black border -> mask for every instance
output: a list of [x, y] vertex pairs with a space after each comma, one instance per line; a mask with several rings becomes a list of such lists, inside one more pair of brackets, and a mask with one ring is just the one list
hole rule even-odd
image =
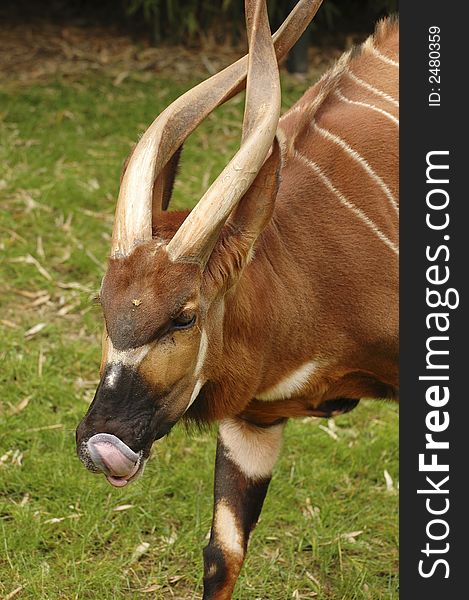
[[[469, 32], [466, 3], [406, 0], [400, 3], [400, 123], [401, 236], [400, 240], [401, 272], [401, 340], [400, 345], [401, 371], [400, 448], [401, 465], [400, 484], [400, 505], [401, 513], [400, 544], [401, 600], [449, 600], [469, 597], [467, 581], [469, 569], [466, 565], [468, 553], [469, 461], [469, 394], [464, 380], [469, 368], [466, 337], [469, 330], [465, 313], [467, 291], [469, 248], [469, 209], [469, 199], [466, 189], [466, 159], [469, 155], [467, 132], [469, 101], [466, 97], [468, 67], [466, 61]], [[450, 250], [448, 265], [450, 269], [450, 282], [446, 285], [458, 289], [460, 297], [459, 307], [450, 311], [449, 351], [450, 400], [445, 408], [450, 416], [450, 427], [439, 437], [450, 442], [449, 450], [440, 451], [440, 462], [449, 462], [448, 496], [451, 506], [445, 516], [449, 526], [449, 553], [433, 556], [445, 558], [449, 565], [449, 577], [445, 579], [446, 569], [441, 564], [430, 578], [419, 576], [418, 568], [427, 539], [425, 528], [431, 517], [425, 509], [425, 496], [417, 494], [417, 489], [425, 487], [425, 474], [419, 472], [418, 455], [425, 451], [426, 415], [432, 408], [426, 403], [425, 392], [429, 382], [419, 381], [419, 375], [425, 374], [427, 330], [424, 317], [431, 311], [426, 305], [426, 270], [430, 264], [425, 255], [426, 245], [436, 246], [446, 242]], [[450, 195], [448, 241], [442, 242], [443, 232], [433, 232], [426, 225], [426, 197], [429, 187], [426, 181], [426, 154], [433, 150], [449, 150], [449, 185], [445, 186]], [[430, 25], [441, 27], [441, 107], [430, 107], [427, 100], [430, 90], [428, 66], [428, 33]], [[435, 473], [435, 481], [441, 480], [443, 473]]]

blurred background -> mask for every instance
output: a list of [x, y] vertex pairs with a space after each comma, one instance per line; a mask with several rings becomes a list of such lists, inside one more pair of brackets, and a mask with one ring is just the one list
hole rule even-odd
[[[137, 43], [141, 48], [182, 46], [193, 51], [223, 47], [224, 51], [245, 45], [243, 2], [239, 0], [118, 0], [51, 0], [47, 2], [35, 0], [3, 0], [0, 4], [0, 20], [3, 29], [9, 31], [6, 41], [7, 47], [3, 46], [2, 69], [19, 67], [27, 56], [40, 62], [50, 59], [70, 59], [74, 44], [72, 39], [86, 35], [92, 50], [110, 41], [109, 36]], [[324, 3], [316, 18], [297, 45], [288, 62], [289, 72], [306, 72], [309, 64], [308, 49], [316, 46], [316, 52], [309, 50], [313, 64], [318, 63], [320, 50], [330, 47], [343, 49], [370, 32], [370, 25], [380, 18], [397, 10], [397, 0], [330, 0]], [[272, 30], [278, 27], [295, 4], [295, 0], [272, 0], [268, 3]], [[79, 59], [81, 53], [86, 52], [86, 43], [81, 39], [80, 50], [74, 58]], [[205, 57], [207, 71], [215, 69], [217, 65], [208, 63]], [[108, 52], [112, 54], [112, 47], [108, 47]], [[20, 47], [14, 49], [15, 41]], [[62, 47], [67, 44], [68, 52]]]
[[[105, 270], [121, 168], [126, 155], [151, 122], [178, 95], [241, 56], [246, 50], [241, 0], [159, 0], [0, 0], [0, 600], [200, 599], [202, 591], [202, 551], [210, 525], [216, 430], [189, 433], [177, 426], [171, 435], [157, 443], [143, 478], [127, 488], [112, 490], [103, 477], [92, 477], [75, 456], [74, 429], [92, 400], [98, 381], [102, 319], [99, 306], [93, 301]], [[284, 448], [236, 591], [235, 600], [398, 600], [398, 431], [397, 408], [390, 404], [364, 400], [355, 411], [331, 420], [301, 419], [288, 424]], [[396, 8], [392, 0], [325, 0], [297, 53], [281, 71], [283, 111], [297, 101], [343, 51], [373, 32], [376, 19]], [[242, 133], [243, 95], [239, 95], [210, 115], [186, 142], [170, 208], [192, 207], [236, 150]], [[290, 2], [270, 1], [274, 30], [286, 15]]]
[[[128, 31], [146, 32], [155, 44], [162, 41], [172, 43], [176, 42], [193, 43], [202, 39], [208, 35], [215, 35], [220, 42], [228, 36], [235, 40], [244, 33], [244, 3], [239, 0], [103, 0], [97, 2], [93, 0], [50, 0], [46, 2], [35, 0], [2, 0], [0, 11], [2, 19], [20, 22], [27, 22], [38, 20], [61, 22], [72, 21], [83, 26], [97, 24], [108, 26], [116, 25]], [[311, 29], [335, 31], [358, 30], [363, 29], [365, 21], [372, 21], [388, 13], [397, 11], [397, 0], [331, 0], [325, 3]], [[268, 3], [271, 21], [274, 27], [278, 26], [295, 3], [295, 0], [272, 0]]]

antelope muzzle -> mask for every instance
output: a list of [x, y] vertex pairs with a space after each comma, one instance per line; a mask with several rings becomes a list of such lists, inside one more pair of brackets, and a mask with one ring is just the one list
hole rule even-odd
[[94, 473], [103, 473], [111, 485], [118, 487], [123, 487], [140, 476], [150, 452], [153, 442], [167, 434], [173, 426], [175, 422], [167, 409], [167, 399], [155, 393], [145, 382], [136, 369], [123, 365], [111, 365], [104, 372], [94, 398], [87, 413], [76, 430], [77, 454], [87, 469]]

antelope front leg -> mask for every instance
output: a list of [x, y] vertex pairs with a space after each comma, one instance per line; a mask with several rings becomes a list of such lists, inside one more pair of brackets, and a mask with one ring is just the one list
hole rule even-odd
[[241, 419], [226, 419], [220, 424], [217, 448], [215, 472], [214, 509], [210, 541], [204, 552], [204, 591], [203, 600], [228, 600], [232, 598], [232, 593], [244, 559], [250, 534], [257, 522], [271, 478], [272, 470], [280, 452], [282, 437], [285, 421], [269, 426], [259, 427]]

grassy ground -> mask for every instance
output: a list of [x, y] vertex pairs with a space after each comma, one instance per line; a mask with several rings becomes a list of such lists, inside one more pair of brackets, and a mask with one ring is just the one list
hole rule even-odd
[[[201, 552], [211, 519], [214, 433], [189, 436], [180, 428], [157, 444], [143, 479], [123, 490], [111, 489], [104, 479], [87, 473], [74, 454], [74, 429], [91, 399], [98, 373], [100, 315], [90, 298], [99, 285], [108, 248], [120, 167], [131, 145], [157, 112], [189, 85], [142, 74], [128, 76], [120, 83], [103, 72], [76, 80], [58, 78], [29, 85], [7, 82], [0, 94], [0, 189], [1, 207], [0, 404], [0, 598], [60, 599], [179, 598], [185, 600], [201, 597]], [[397, 414], [395, 406], [363, 402], [356, 411], [329, 423], [312, 419], [289, 424], [282, 456], [236, 592], [236, 599], [284, 600], [288, 598], [334, 600], [397, 599], [397, 491]], [[185, 150], [180, 181], [176, 187], [173, 206], [190, 206], [216, 174], [235, 147], [240, 133], [242, 102], [236, 99], [207, 121]], [[285, 103], [290, 105], [307, 85], [284, 81]]]

